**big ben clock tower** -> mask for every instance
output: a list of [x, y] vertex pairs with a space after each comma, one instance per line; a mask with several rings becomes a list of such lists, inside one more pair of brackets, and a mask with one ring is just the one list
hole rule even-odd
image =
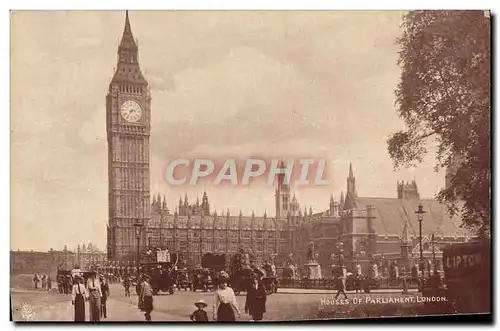
[[134, 224], [137, 220], [146, 226], [150, 217], [149, 141], [150, 131], [150, 107], [151, 101], [148, 84], [141, 72], [138, 60], [138, 48], [132, 33], [127, 10], [125, 21], [125, 26], [121, 42], [118, 48], [118, 63], [106, 97], [106, 121], [108, 148], [109, 214], [107, 241], [107, 252], [109, 260], [127, 260], [134, 259], [136, 248], [136, 237]]

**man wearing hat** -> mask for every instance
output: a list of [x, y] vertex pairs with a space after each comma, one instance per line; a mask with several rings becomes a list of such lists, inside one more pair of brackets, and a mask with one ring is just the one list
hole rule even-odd
[[204, 300], [199, 300], [195, 302], [195, 305], [198, 309], [194, 311], [190, 317], [191, 320], [195, 322], [208, 322], [208, 316], [205, 310], [203, 309], [207, 307], [207, 305]]
[[89, 298], [90, 322], [99, 322], [101, 313], [100, 311], [101, 307], [101, 301], [102, 295], [100, 282], [95, 271], [93, 271], [90, 275], [89, 279], [87, 281], [87, 288], [89, 292]]
[[110, 294], [108, 281], [107, 281], [106, 277], [102, 274], [100, 275], [101, 291], [102, 295], [101, 300], [101, 318], [107, 318], [107, 308], [106, 303], [108, 298]]
[[262, 282], [262, 277], [264, 276], [264, 272], [259, 269], [255, 269], [253, 275], [253, 280], [252, 284], [247, 291], [246, 301], [245, 306], [245, 312], [251, 315], [253, 321], [259, 321], [263, 319], [263, 315], [266, 311], [266, 303], [267, 297], [264, 285]]
[[145, 316], [146, 321], [151, 321], [151, 313], [153, 310], [153, 298], [151, 285], [149, 284], [150, 280], [149, 276], [145, 274], [142, 274], [142, 282], [140, 287], [139, 302], [138, 306], [141, 311], [145, 312], [144, 316]]

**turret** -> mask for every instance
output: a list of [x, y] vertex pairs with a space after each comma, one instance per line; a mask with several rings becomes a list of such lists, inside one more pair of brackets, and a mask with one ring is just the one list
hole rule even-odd
[[347, 179], [347, 192], [348, 196], [350, 193], [353, 197], [357, 197], [357, 194], [355, 182], [355, 178], [353, 174], [353, 170], [352, 163], [350, 163], [349, 170], [349, 176]]
[[168, 209], [166, 199], [164, 195], [163, 200], [163, 202], [162, 209], [167, 212], [167, 215], [169, 211]]

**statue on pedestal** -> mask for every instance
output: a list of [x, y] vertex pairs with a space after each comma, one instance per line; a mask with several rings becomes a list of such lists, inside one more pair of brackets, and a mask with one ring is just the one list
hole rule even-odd
[[356, 267], [356, 275], [362, 275], [362, 268], [360, 264], [357, 264]]
[[283, 278], [286, 279], [295, 279], [296, 277], [296, 267], [293, 260], [293, 255], [294, 254], [290, 253], [287, 258], [285, 262], [285, 265], [283, 271]]
[[375, 262], [372, 267], [372, 277], [375, 279], [379, 277], [378, 266]]
[[311, 262], [314, 261], [315, 261], [315, 250], [314, 252], [315, 245], [313, 241], [312, 240], [309, 244], [309, 247], [307, 256], [307, 260]]

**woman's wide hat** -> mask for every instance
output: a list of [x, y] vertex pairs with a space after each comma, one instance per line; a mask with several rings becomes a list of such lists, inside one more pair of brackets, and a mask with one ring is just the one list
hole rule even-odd
[[265, 275], [265, 271], [261, 270], [263, 269], [257, 268], [253, 270], [255, 271], [254, 272], [257, 276], [262, 277], [266, 276]]

